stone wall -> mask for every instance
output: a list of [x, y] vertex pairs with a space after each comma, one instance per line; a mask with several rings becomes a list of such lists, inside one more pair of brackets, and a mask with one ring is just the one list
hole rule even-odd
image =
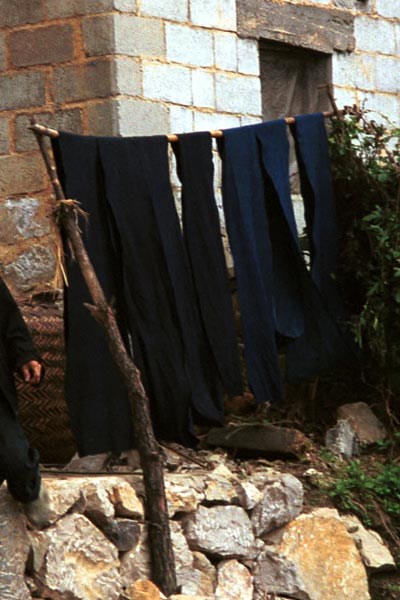
[[400, 119], [399, 81], [400, 49], [400, 17], [397, 3], [386, 0], [177, 0], [173, 3], [162, 0], [34, 0], [23, 2], [0, 1], [0, 271], [15, 291], [28, 294], [37, 288], [51, 286], [55, 270], [56, 238], [50, 216], [52, 206], [48, 181], [32, 135], [26, 128], [30, 114], [35, 113], [42, 123], [73, 132], [125, 135], [142, 135], [232, 127], [260, 121], [262, 109], [259, 58], [259, 41], [278, 42], [332, 56], [333, 78], [338, 104], [367, 101], [371, 109], [385, 113], [398, 123]]
[[[191, 469], [186, 473], [166, 475], [166, 492], [178, 582], [181, 594], [173, 597], [182, 600], [195, 596], [199, 600], [257, 600], [286, 597], [308, 600], [369, 600], [367, 572], [394, 568], [394, 561], [377, 534], [366, 530], [355, 517], [342, 516], [334, 509], [321, 508], [303, 513], [303, 486], [297, 477], [260, 466], [249, 475], [245, 469], [229, 469], [225, 463], [209, 470]], [[29, 531], [19, 509], [4, 488], [0, 489], [0, 514], [2, 533], [0, 540], [0, 588], [2, 600], [28, 600], [32, 597], [59, 600], [154, 600], [164, 598], [149, 582], [150, 566], [147, 533], [141, 497], [143, 493], [140, 476], [90, 476], [45, 478], [52, 502], [51, 525], [42, 531]]]

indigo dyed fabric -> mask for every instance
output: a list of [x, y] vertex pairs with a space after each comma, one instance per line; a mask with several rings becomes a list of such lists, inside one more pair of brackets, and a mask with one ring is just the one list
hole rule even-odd
[[250, 386], [257, 402], [273, 401], [282, 397], [282, 386], [275, 335], [276, 321], [274, 306], [273, 271], [273, 258], [267, 212], [265, 208], [265, 190], [256, 135], [256, 126], [249, 126], [224, 131], [224, 137], [219, 143], [223, 169], [223, 202], [227, 229], [235, 266], [242, 319], [246, 361]]
[[[126, 391], [108, 348], [105, 336], [101, 327], [90, 314], [84, 303], [91, 303], [91, 299], [77, 263], [70, 254], [67, 242], [65, 248], [68, 280], [69, 284], [65, 291], [66, 360], [66, 395], [71, 423], [80, 455], [94, 454], [109, 451], [117, 452], [133, 447], [133, 437], [131, 413]], [[88, 213], [88, 223], [80, 218], [80, 228], [88, 254], [108, 301], [114, 303], [119, 315], [125, 314], [119, 292], [122, 288], [121, 271], [109, 229], [108, 211], [99, 164], [96, 138], [61, 133], [59, 138], [52, 141], [58, 172], [66, 197], [78, 200], [83, 210]], [[120, 322], [121, 330], [125, 325]]]
[[307, 115], [296, 116], [295, 121], [291, 128], [295, 141], [296, 153], [299, 169], [302, 195], [304, 200], [306, 227], [310, 244], [311, 262], [311, 274], [327, 306], [334, 316], [340, 317], [343, 313], [342, 304], [334, 278], [337, 266], [338, 254], [338, 239], [335, 204], [331, 176], [329, 150], [324, 116], [321, 112]]
[[259, 124], [255, 129], [256, 135], [260, 149], [265, 189], [265, 208], [268, 216], [269, 230], [267, 234], [270, 236], [273, 267], [273, 288], [275, 323], [276, 332], [283, 337], [294, 338], [304, 334], [304, 308], [301, 290], [298, 257], [292, 254], [297, 252], [291, 240], [297, 244], [297, 230], [291, 198], [289, 174], [289, 144], [287, 136], [287, 126], [284, 119]]
[[279, 120], [252, 126], [224, 131], [224, 138], [220, 145], [223, 162], [223, 196], [226, 221], [237, 277], [245, 344], [245, 355], [250, 385], [258, 402], [279, 399], [281, 392], [281, 377], [278, 365], [277, 334], [286, 357], [285, 379], [290, 382], [299, 381], [344, 364], [351, 353], [347, 342], [308, 271], [300, 250], [291, 200], [288, 167], [288, 142], [285, 120]]
[[204, 339], [197, 308], [195, 293], [169, 179], [168, 142], [165, 136], [143, 138], [99, 139], [99, 145], [108, 201], [112, 211], [119, 237], [123, 263], [126, 296], [130, 327], [135, 346], [141, 349], [142, 362], [140, 366], [151, 402], [153, 420], [158, 437], [186, 444], [195, 443], [191, 430], [191, 423], [195, 415], [215, 423], [222, 420], [222, 394], [215, 380], [216, 373], [208, 373], [204, 361]]
[[242, 393], [241, 371], [239, 360], [232, 301], [221, 235], [219, 219], [213, 188], [214, 169], [212, 157], [212, 144], [211, 135], [207, 132], [181, 134], [173, 147], [177, 160], [177, 167], [179, 178], [182, 184], [182, 215], [184, 240], [188, 255], [202, 321], [212, 356], [209, 361], [213, 360], [218, 371], [219, 378], [229, 395], [234, 396]]
[[[343, 365], [352, 357], [352, 350], [347, 338], [338, 326], [327, 302], [313, 280], [300, 251], [291, 198], [288, 165], [289, 150], [286, 124], [283, 119], [257, 125], [257, 137], [260, 143], [261, 157], [266, 177], [266, 209], [268, 214], [274, 265], [274, 292], [277, 320], [277, 333], [286, 336], [285, 353], [285, 379], [290, 382], [300, 381]], [[332, 230], [332, 241], [336, 241]], [[311, 158], [309, 162], [310, 168], [312, 163]]]

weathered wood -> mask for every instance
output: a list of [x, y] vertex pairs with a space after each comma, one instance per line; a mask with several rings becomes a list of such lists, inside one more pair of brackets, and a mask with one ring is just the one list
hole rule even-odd
[[355, 47], [354, 30], [354, 17], [351, 13], [329, 7], [319, 7], [296, 4], [289, 4], [274, 0], [238, 0], [237, 5], [238, 17], [238, 32], [240, 36], [279, 42], [325, 53], [332, 54], [335, 50], [343, 52], [353, 51]]
[[75, 258], [80, 268], [93, 302], [88, 309], [104, 330], [111, 353], [126, 386], [132, 412], [134, 434], [140, 457], [146, 495], [145, 496], [146, 517], [149, 527], [149, 539], [152, 564], [152, 579], [167, 596], [174, 593], [177, 587], [175, 569], [175, 564], [170, 533], [164, 483], [162, 456], [153, 432], [148, 399], [142, 383], [140, 372], [127, 352], [113, 311], [106, 299], [83, 243], [77, 222], [76, 203], [66, 200], [48, 149], [43, 138], [44, 131], [36, 127], [36, 123], [32, 119], [32, 127], [39, 145], [56, 197], [60, 204], [60, 224], [71, 246]]

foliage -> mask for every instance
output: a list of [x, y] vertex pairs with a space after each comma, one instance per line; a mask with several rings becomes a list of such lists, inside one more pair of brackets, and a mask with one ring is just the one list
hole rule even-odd
[[391, 519], [394, 528], [400, 530], [400, 465], [394, 462], [380, 463], [375, 464], [373, 471], [368, 472], [359, 460], [352, 460], [350, 463], [341, 468], [333, 484], [329, 494], [341, 510], [349, 510], [359, 515], [367, 526], [376, 525], [376, 517], [384, 511]]
[[400, 164], [400, 129], [385, 126], [368, 119], [366, 111], [355, 107], [345, 109], [344, 117], [333, 118], [330, 139], [334, 185], [338, 206], [339, 229], [342, 233], [341, 244], [341, 256], [338, 277], [351, 318], [355, 339], [385, 387], [400, 388], [400, 380], [396, 382], [396, 374], [400, 372]]

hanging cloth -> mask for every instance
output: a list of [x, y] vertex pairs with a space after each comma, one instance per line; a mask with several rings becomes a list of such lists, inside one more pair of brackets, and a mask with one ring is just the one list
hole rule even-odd
[[272, 250], [269, 235], [269, 226], [265, 203], [265, 194], [263, 176], [261, 170], [256, 135], [256, 126], [248, 126], [224, 131], [224, 136], [219, 142], [222, 164], [223, 203], [227, 229], [234, 261], [242, 319], [246, 361], [249, 383], [257, 402], [273, 401], [282, 397], [282, 386], [275, 335], [276, 321], [274, 311]]
[[[81, 456], [109, 451], [119, 452], [134, 447], [131, 413], [126, 391], [109, 350], [103, 330], [83, 304], [92, 302], [77, 263], [71, 255], [68, 243], [64, 243], [66, 265], [69, 284], [65, 289], [64, 299], [66, 344], [66, 393], [72, 430], [76, 438], [78, 450]], [[115, 304], [121, 329], [125, 328], [120, 319], [124, 313], [118, 291], [121, 287], [121, 272], [108, 229], [108, 218], [95, 138], [73, 135], [61, 132], [59, 138], [52, 140], [58, 173], [66, 198], [78, 199], [82, 208], [89, 216], [88, 224], [80, 217], [79, 224], [86, 249], [107, 299]]]
[[282, 119], [261, 124], [256, 127], [257, 137], [261, 145], [262, 162], [266, 173], [266, 206], [270, 227], [270, 233], [274, 264], [274, 292], [277, 320], [277, 332], [293, 339], [286, 339], [285, 379], [289, 382], [297, 382], [344, 365], [354, 358], [352, 348], [346, 335], [341, 331], [324, 298], [314, 282], [300, 251], [290, 191], [288, 164], [289, 149], [286, 131], [286, 122]]
[[212, 139], [208, 132], [180, 134], [178, 141], [172, 145], [177, 161], [177, 172], [182, 185], [182, 219], [184, 240], [188, 255], [202, 321], [210, 348], [223, 386], [229, 395], [233, 396], [242, 394], [242, 383], [231, 295], [221, 235], [218, 211], [215, 200], [213, 183], [214, 171], [212, 156]]
[[210, 383], [202, 358], [202, 333], [196, 308], [196, 300], [169, 178], [168, 145], [166, 136], [141, 138], [99, 138], [99, 146], [107, 196], [119, 235], [122, 254], [130, 328], [135, 347], [140, 347], [143, 360], [142, 368], [146, 387], [151, 400], [153, 421], [158, 437], [190, 445], [196, 440], [191, 432], [191, 422], [194, 414], [215, 423], [222, 421], [222, 394], [216, 388], [212, 375]]
[[328, 308], [337, 318], [343, 314], [342, 302], [334, 278], [337, 266], [338, 254], [338, 239], [336, 213], [331, 176], [329, 149], [324, 116], [321, 112], [312, 114], [297, 116], [291, 129], [295, 142], [296, 154], [299, 168], [301, 191], [304, 201], [306, 228], [310, 245], [311, 265], [311, 274]]
[[[289, 144], [287, 134], [287, 126], [284, 118], [257, 125], [254, 130], [259, 144], [264, 177], [265, 193], [265, 209], [267, 213], [269, 228], [268, 234], [270, 238], [273, 264], [273, 286], [275, 325], [276, 333], [286, 338], [295, 338], [301, 336], [304, 332], [304, 303], [301, 291], [299, 265], [297, 258], [292, 257], [298, 243], [297, 231], [290, 191], [289, 166]], [[296, 243], [293, 249], [290, 238]], [[296, 251], [300, 253], [298, 246]]]

